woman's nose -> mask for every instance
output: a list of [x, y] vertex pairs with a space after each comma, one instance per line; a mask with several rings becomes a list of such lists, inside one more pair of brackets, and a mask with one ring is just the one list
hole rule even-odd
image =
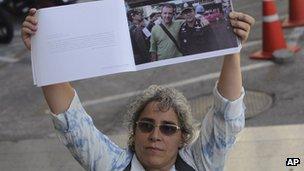
[[161, 134], [160, 136], [161, 133], [158, 127], [156, 127], [150, 132], [149, 136], [149, 140], [155, 142], [155, 141], [159, 141], [162, 139], [160, 138]]

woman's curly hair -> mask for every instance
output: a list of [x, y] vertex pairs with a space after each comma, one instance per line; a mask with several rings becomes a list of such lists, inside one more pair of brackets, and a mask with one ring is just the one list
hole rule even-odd
[[155, 85], [151, 85], [139, 95], [135, 99], [128, 107], [127, 115], [129, 122], [129, 133], [128, 148], [135, 152], [134, 141], [134, 136], [136, 128], [136, 123], [139, 119], [140, 115], [148, 103], [153, 102], [153, 101], [158, 102], [157, 105], [160, 111], [165, 112], [172, 108], [177, 115], [179, 124], [180, 125], [184, 140], [183, 139], [184, 145], [189, 144], [195, 137], [197, 132], [193, 125], [192, 120], [191, 108], [187, 100], [182, 93], [178, 92], [176, 89], [162, 86]]

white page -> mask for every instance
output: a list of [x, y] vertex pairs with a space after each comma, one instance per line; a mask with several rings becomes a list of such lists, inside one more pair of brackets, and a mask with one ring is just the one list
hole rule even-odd
[[[36, 76], [35, 67], [33, 66], [37, 63], [34, 62], [34, 56], [36, 56], [36, 49], [31, 48], [31, 54], [32, 68], [32, 72], [34, 85], [37, 85]], [[31, 41], [33, 41], [31, 43], [33, 47], [33, 42], [34, 36]]]
[[32, 46], [33, 72], [34, 82], [39, 86], [81, 79], [127, 71], [134, 71], [135, 67], [125, 8], [124, 1], [118, 0], [104, 0], [92, 2], [83, 3], [65, 6], [49, 8], [38, 10], [37, 14], [38, 20], [38, 30], [32, 40]]

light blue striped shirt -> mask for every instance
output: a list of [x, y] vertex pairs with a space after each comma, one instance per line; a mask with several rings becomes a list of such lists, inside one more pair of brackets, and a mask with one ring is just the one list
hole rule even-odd
[[[82, 106], [76, 92], [69, 109], [67, 111], [58, 115], [51, 115], [53, 120], [54, 126], [58, 133], [59, 138], [69, 150], [73, 156], [86, 170], [99, 171], [123, 171], [131, 161], [134, 153], [128, 149], [122, 149], [114, 143], [94, 126], [92, 119], [86, 112]], [[210, 170], [211, 171], [218, 171], [223, 170], [225, 159], [229, 150], [230, 150], [236, 139], [236, 135], [244, 128], [245, 120], [244, 115], [245, 107], [243, 102], [244, 94], [244, 88], [240, 97], [240, 98], [234, 101], [230, 101], [221, 96], [215, 87], [213, 91], [214, 97], [214, 102], [212, 107], [202, 121], [199, 137], [192, 143], [179, 150], [179, 155], [189, 166], [198, 171]]]

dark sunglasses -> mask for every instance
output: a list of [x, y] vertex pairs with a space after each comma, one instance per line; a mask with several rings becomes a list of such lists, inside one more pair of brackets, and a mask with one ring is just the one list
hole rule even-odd
[[152, 122], [146, 121], [138, 121], [136, 123], [140, 131], [144, 133], [149, 133], [153, 131], [156, 127], [159, 127], [160, 132], [165, 135], [168, 136], [175, 134], [179, 129], [180, 131], [180, 127], [174, 124], [161, 124], [157, 125]]

